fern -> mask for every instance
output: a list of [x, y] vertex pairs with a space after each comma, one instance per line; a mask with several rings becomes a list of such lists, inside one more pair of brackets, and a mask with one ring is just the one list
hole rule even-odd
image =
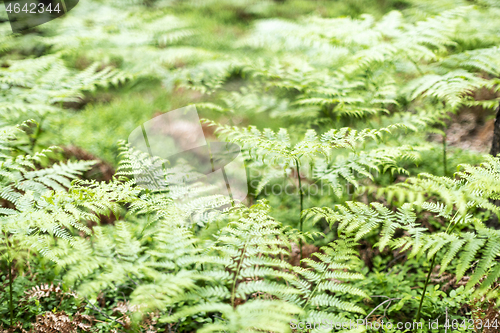
[[465, 218], [468, 212], [477, 208], [483, 208], [491, 211], [496, 214], [499, 214], [498, 207], [490, 202], [490, 199], [496, 200], [498, 197], [497, 191], [498, 177], [498, 159], [490, 156], [485, 156], [485, 161], [481, 166], [461, 165], [461, 171], [457, 172], [458, 179], [451, 179], [447, 177], [439, 177], [428, 174], [420, 174], [419, 177], [409, 177], [406, 182], [391, 186], [386, 189], [382, 189], [379, 194], [383, 192], [388, 193], [390, 196], [397, 195], [400, 202], [408, 200], [414, 201], [417, 195], [421, 204], [424, 199], [424, 195], [433, 196], [438, 196], [449, 210], [452, 207], [459, 211], [461, 217]]
[[296, 266], [294, 270], [303, 278], [297, 282], [291, 281], [302, 293], [302, 298], [299, 303], [305, 312], [301, 317], [305, 322], [314, 323], [323, 322], [327, 320], [331, 322], [345, 322], [347, 319], [337, 312], [351, 312], [365, 314], [364, 310], [357, 305], [343, 299], [347, 295], [360, 296], [364, 298], [369, 298], [364, 291], [349, 284], [349, 282], [363, 279], [365, 277], [361, 274], [352, 272], [359, 264], [359, 260], [353, 247], [357, 244], [351, 239], [342, 237], [338, 240], [331, 243], [327, 246], [320, 249], [323, 251], [314, 254], [316, 260], [308, 258], [301, 260], [309, 267], [305, 269]]
[[61, 108], [55, 105], [65, 102], [77, 101], [83, 96], [82, 91], [94, 91], [96, 86], [106, 87], [112, 85], [117, 85], [125, 81], [128, 77], [122, 73], [109, 67], [99, 71], [97, 62], [82, 72], [76, 73], [65, 66], [61, 54], [53, 54], [34, 59], [11, 61], [7, 68], [3, 68], [0, 73], [1, 81], [5, 86], [0, 103], [0, 107], [3, 126], [17, 124], [29, 119], [34, 119], [39, 122], [51, 114], [62, 112]]
[[[479, 264], [473, 268], [466, 289], [475, 289], [475, 297], [489, 293], [488, 297], [494, 297], [495, 293], [489, 289], [498, 278], [497, 258], [500, 252], [498, 245], [498, 232], [484, 227], [480, 220], [466, 213], [476, 207], [480, 207], [497, 210], [497, 207], [489, 202], [487, 198], [497, 198], [497, 187], [494, 182], [497, 177], [498, 158], [488, 157], [486, 163], [479, 167], [464, 165], [464, 172], [458, 173], [463, 179], [458, 181], [443, 177], [431, 177], [409, 180], [416, 188], [440, 195], [445, 202], [423, 202], [417, 205], [448, 221], [447, 231], [431, 233], [420, 224], [410, 204], [405, 204], [395, 213], [377, 203], [373, 203], [369, 206], [359, 203], [349, 203], [345, 206], [339, 204], [335, 209], [325, 208], [312, 208], [307, 213], [307, 217], [317, 221], [320, 217], [326, 219], [331, 225], [338, 222], [338, 229], [358, 240], [373, 232], [380, 230], [380, 240], [378, 244], [380, 251], [387, 246], [400, 251], [409, 251], [409, 258], [426, 254], [428, 258], [434, 258], [439, 253], [443, 253], [440, 265], [442, 274], [453, 264], [458, 281], [470, 268], [475, 258]], [[473, 188], [480, 183], [483, 188], [481, 195], [471, 194], [479, 191]], [[399, 238], [395, 237], [397, 230], [404, 230], [407, 235]], [[466, 225], [474, 231], [462, 230]]]
[[[396, 287], [398, 296], [389, 295], [385, 316], [399, 306], [401, 317], [413, 316], [414, 308], [401, 308], [406, 301], [420, 301], [416, 320], [423, 314], [436, 313], [425, 305], [427, 286], [436, 263], [441, 273], [463, 285], [469, 298], [497, 300], [499, 231], [486, 228], [482, 222], [500, 211], [493, 200], [499, 200], [500, 161], [498, 157], [486, 157], [481, 165], [462, 164], [451, 179], [428, 172], [429, 168], [427, 151], [436, 144], [428, 142], [428, 133], [444, 135], [449, 113], [466, 107], [492, 108], [498, 104], [498, 8], [483, 2], [478, 7], [459, 7], [464, 1], [433, 4], [425, 0], [402, 11], [393, 11], [376, 18], [375, 15], [322, 18], [311, 15], [287, 20], [273, 17], [285, 7], [270, 1], [224, 1], [223, 4], [188, 2], [173, 5], [163, 1], [114, 1], [105, 5], [98, 1], [83, 3], [67, 14], [67, 17], [39, 27], [37, 35], [8, 36], [5, 24], [0, 24], [0, 258], [6, 262], [10, 273], [13, 265], [22, 266], [30, 248], [53, 260], [61, 271], [65, 288], [73, 288], [94, 311], [99, 311], [98, 295], [131, 302], [134, 322], [153, 315], [167, 331], [221, 332], [289, 332], [291, 320], [344, 322], [367, 314], [369, 318], [380, 306], [372, 307], [370, 297], [377, 288], [360, 282], [387, 284], [378, 289], [393, 290], [391, 273], [382, 273], [383, 268], [410, 270], [410, 266], [430, 260], [430, 269], [420, 297], [420, 291]], [[121, 162], [114, 177], [106, 182], [78, 179], [94, 161], [51, 162], [56, 151], [39, 138], [48, 131], [57, 136], [71, 103], [82, 103], [88, 94], [121, 87], [126, 81], [139, 86], [144, 82], [162, 82], [169, 95], [174, 88], [192, 89], [198, 106], [217, 119], [204, 121], [223, 139], [241, 145], [248, 173], [258, 180], [249, 201], [257, 204], [247, 208], [227, 197], [213, 194], [214, 186], [185, 161], [170, 166], [165, 159], [144, 154], [120, 143]], [[211, 21], [205, 16], [202, 24], [190, 11], [206, 12], [208, 6], [235, 9], [228, 17], [258, 18], [247, 32], [240, 26], [227, 29], [229, 22], [209, 26]], [[291, 178], [299, 197], [268, 195], [272, 205], [256, 199], [267, 196], [264, 190]], [[435, 309], [452, 303], [458, 306], [470, 300], [445, 294], [436, 288], [431, 291]], [[307, 187], [325, 182], [337, 195], [306, 195]], [[309, 257], [304, 256], [303, 245], [308, 238], [321, 247]], [[289, 216], [299, 208], [298, 230], [286, 226], [295, 223]], [[422, 280], [420, 266], [413, 266], [411, 281]], [[357, 189], [346, 201], [342, 193], [348, 184]], [[362, 243], [376, 248], [374, 258], [365, 258], [372, 250], [359, 250]], [[393, 264], [401, 251], [410, 261]], [[423, 162], [416, 177], [409, 164]], [[230, 32], [219, 42], [210, 33]], [[399, 304], [388, 310], [392, 301], [402, 296]], [[104, 217], [112, 215], [110, 226], [103, 223]], [[127, 327], [125, 320], [106, 318]], [[443, 139], [444, 164], [446, 163], [446, 139]]]

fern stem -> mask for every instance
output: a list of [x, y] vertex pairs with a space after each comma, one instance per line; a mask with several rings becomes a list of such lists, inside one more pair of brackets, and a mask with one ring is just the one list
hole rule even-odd
[[[308, 305], [310, 300], [313, 296], [316, 291], [317, 287], [318, 287], [319, 283], [317, 284], [316, 285], [311, 293], [308, 298], [305, 304], [302, 309], [305, 310], [306, 310], [307, 306]], [[322, 274], [321, 279], [323, 279], [324, 274]]]
[[[421, 317], [421, 311], [423, 303], [423, 301], [425, 297], [426, 290], [429, 283], [430, 277], [435, 265], [435, 260], [437, 255], [437, 251], [433, 256], [430, 269], [429, 270], [424, 287], [421, 298], [415, 321], [416, 322], [418, 323]], [[446, 230], [446, 234], [450, 234], [456, 226], [456, 222], [454, 225], [453, 223], [456, 217], [458, 214], [458, 210], [454, 215], [450, 221]], [[450, 230], [450, 226], [453, 224], [453, 226]], [[416, 328], [415, 331], [416, 333]]]
[[446, 134], [447, 133], [443, 132], [442, 142], [443, 150], [443, 162], [444, 176], [447, 176], [448, 172], [447, 171], [447, 151], [446, 138]]
[[[307, 305], [308, 305], [310, 300], [314, 295], [319, 285], [319, 282], [317, 282], [315, 286], [311, 293], [310, 294], [305, 304], [302, 308], [304, 310], [306, 310]], [[317, 281], [321, 281], [323, 280], [324, 276], [330, 267], [330, 263], [327, 268], [322, 274], [319, 280]]]
[[231, 306], [234, 308], [232, 309], [236, 308], [234, 306], [235, 294], [236, 282], [241, 268], [242, 262], [243, 261], [247, 246], [248, 246], [248, 240], [247, 240], [243, 249], [242, 252], [235, 275], [233, 282], [231, 294]]
[[[435, 253], [432, 260], [430, 269], [429, 270], [426, 280], [422, 294], [419, 306], [417, 313], [415, 322], [417, 323], [420, 321], [421, 315], [421, 311], [423, 303], [423, 301], [425, 297], [426, 290], [429, 283], [430, 277], [433, 270], [434, 269], [435, 261], [437, 254], [438, 253]], [[416, 333], [416, 328], [415, 331]]]
[[30, 138], [30, 142], [31, 152], [34, 152], [37, 142], [38, 142], [39, 136], [42, 130], [41, 131], [41, 127], [44, 121], [45, 117], [46, 116], [42, 116], [39, 123], [38, 123], [35, 131], [32, 138]]
[[[303, 221], [302, 217], [303, 205], [303, 195], [301, 179], [300, 172], [299, 162], [297, 158], [295, 158], [299, 188], [300, 203], [299, 220], [299, 229], [302, 234], [303, 230]], [[300, 259], [302, 259], [302, 249], [303, 243], [301, 238], [299, 242], [300, 250]]]
[[12, 261], [9, 260], [8, 262], [9, 278], [9, 297], [10, 317], [10, 325], [12, 328], [14, 320], [13, 311], [13, 286], [12, 265]]
[[416, 61], [410, 57], [407, 58], [415, 65], [415, 67], [421, 76], [425, 75], [423, 71], [422, 71], [420, 67]]
[[255, 200], [255, 196], [252, 189], [251, 184], [250, 173], [250, 169], [248, 166], [248, 162], [250, 161], [245, 159], [244, 162], [245, 171], [246, 175], [247, 183], [247, 194], [248, 202], [249, 206], [252, 206]]
[[[93, 304], [85, 297], [84, 298], [87, 303], [86, 309], [92, 309], [98, 312], [105, 317], [123, 326], [127, 326], [123, 322], [113, 318], [109, 316], [104, 312], [102, 311]], [[90, 306], [90, 307], [88, 306], [89, 304]]]

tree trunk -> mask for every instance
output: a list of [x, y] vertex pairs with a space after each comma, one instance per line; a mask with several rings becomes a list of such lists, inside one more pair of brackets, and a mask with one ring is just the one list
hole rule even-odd
[[500, 104], [497, 110], [496, 118], [494, 126], [494, 132], [493, 136], [492, 145], [490, 152], [491, 155], [496, 156], [500, 153]]
[[[494, 125], [494, 131], [493, 135], [492, 146], [490, 152], [491, 155], [496, 156], [500, 153], [500, 104], [497, 110], [496, 119]], [[487, 225], [492, 228], [500, 229], [500, 225], [498, 217], [495, 213], [488, 219]], [[495, 205], [500, 206], [500, 200], [491, 200]]]

